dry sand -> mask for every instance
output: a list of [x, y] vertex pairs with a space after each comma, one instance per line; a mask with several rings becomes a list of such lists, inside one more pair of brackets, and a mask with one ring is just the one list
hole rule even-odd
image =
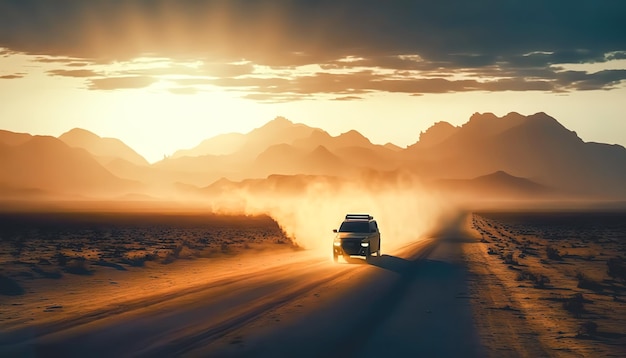
[[473, 215], [473, 225], [481, 239], [480, 243], [464, 246], [464, 255], [469, 265], [476, 322], [488, 354], [495, 357], [505, 356], [604, 357], [622, 357], [626, 355], [626, 288], [623, 281], [607, 276], [607, 260], [626, 254], [626, 215], [622, 212], [565, 212], [536, 212], [532, 213], [482, 213]]

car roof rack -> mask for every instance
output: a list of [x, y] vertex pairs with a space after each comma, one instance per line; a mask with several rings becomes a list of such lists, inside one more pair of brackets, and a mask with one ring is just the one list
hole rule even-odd
[[346, 214], [345, 219], [348, 220], [372, 220], [373, 218], [371, 215], [367, 214]]

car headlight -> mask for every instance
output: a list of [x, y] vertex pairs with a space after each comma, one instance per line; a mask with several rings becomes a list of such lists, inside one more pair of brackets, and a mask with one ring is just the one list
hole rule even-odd
[[361, 242], [361, 246], [363, 247], [367, 247], [369, 246], [369, 242]]
[[341, 239], [335, 239], [333, 243], [334, 246], [341, 246]]

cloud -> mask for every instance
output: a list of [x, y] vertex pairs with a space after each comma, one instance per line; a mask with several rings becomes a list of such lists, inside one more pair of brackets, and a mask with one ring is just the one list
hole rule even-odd
[[15, 74], [5, 75], [0, 76], [0, 79], [19, 79], [25, 77], [25, 74], [23, 73], [19, 73]]
[[571, 88], [577, 90], [586, 90], [609, 89], [615, 87], [621, 83], [621, 81], [626, 81], [626, 70], [605, 70], [590, 74], [580, 71], [566, 71], [559, 74], [559, 79], [565, 88]]
[[[574, 0], [564, 3], [539, 0], [515, 1], [490, 0], [463, 2], [449, 0], [433, 1], [404, 0], [390, 1], [368, 0], [271, 1], [221, 0], [196, 1], [190, 0], [119, 1], [97, 0], [6, 0], [0, 2], [0, 48], [6, 53], [21, 53], [39, 56], [41, 62], [107, 64], [124, 62], [140, 57], [151, 56], [181, 61], [203, 61], [200, 67], [175, 66], [130, 72], [123, 75], [142, 77], [141, 81], [112, 79], [106, 83], [130, 81], [136, 84], [149, 82], [148, 78], [160, 75], [182, 75], [210, 77], [197, 79], [207, 84], [240, 88], [251, 87], [251, 99], [266, 93], [267, 97], [306, 98], [317, 93], [352, 96], [351, 89], [363, 93], [374, 91], [401, 92], [411, 94], [462, 91], [572, 91], [584, 89], [613, 89], [623, 79], [619, 73], [590, 74], [572, 84], [566, 82], [556, 65], [586, 63], [597, 63], [626, 58], [626, 24], [621, 16], [626, 12], [626, 2], [613, 0], [602, 1]], [[258, 76], [259, 67], [294, 73], [286, 76]], [[296, 75], [299, 67], [317, 65], [322, 69], [309, 77]], [[93, 89], [110, 87], [91, 84]], [[395, 73], [381, 75], [384, 69]]]
[[87, 82], [89, 83], [88, 88], [92, 90], [106, 90], [129, 89], [143, 88], [149, 86], [157, 81], [155, 78], [146, 76], [126, 76], [122, 77], [113, 77], [92, 79]]
[[350, 101], [357, 100], [361, 100], [364, 98], [357, 96], [345, 96], [341, 97], [337, 97], [332, 100], [341, 101]]
[[68, 70], [58, 69], [56, 70], [52, 70], [48, 71], [48, 73], [54, 76], [74, 77], [81, 78], [86, 78], [91, 77], [102, 76], [101, 75], [94, 71], [85, 69], [77, 70]]

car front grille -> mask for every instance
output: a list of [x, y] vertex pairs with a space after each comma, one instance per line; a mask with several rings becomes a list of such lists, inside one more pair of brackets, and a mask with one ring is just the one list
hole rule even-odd
[[359, 239], [345, 239], [343, 240], [342, 241], [342, 248], [346, 254], [351, 255], [358, 255], [362, 254], [361, 240]]

